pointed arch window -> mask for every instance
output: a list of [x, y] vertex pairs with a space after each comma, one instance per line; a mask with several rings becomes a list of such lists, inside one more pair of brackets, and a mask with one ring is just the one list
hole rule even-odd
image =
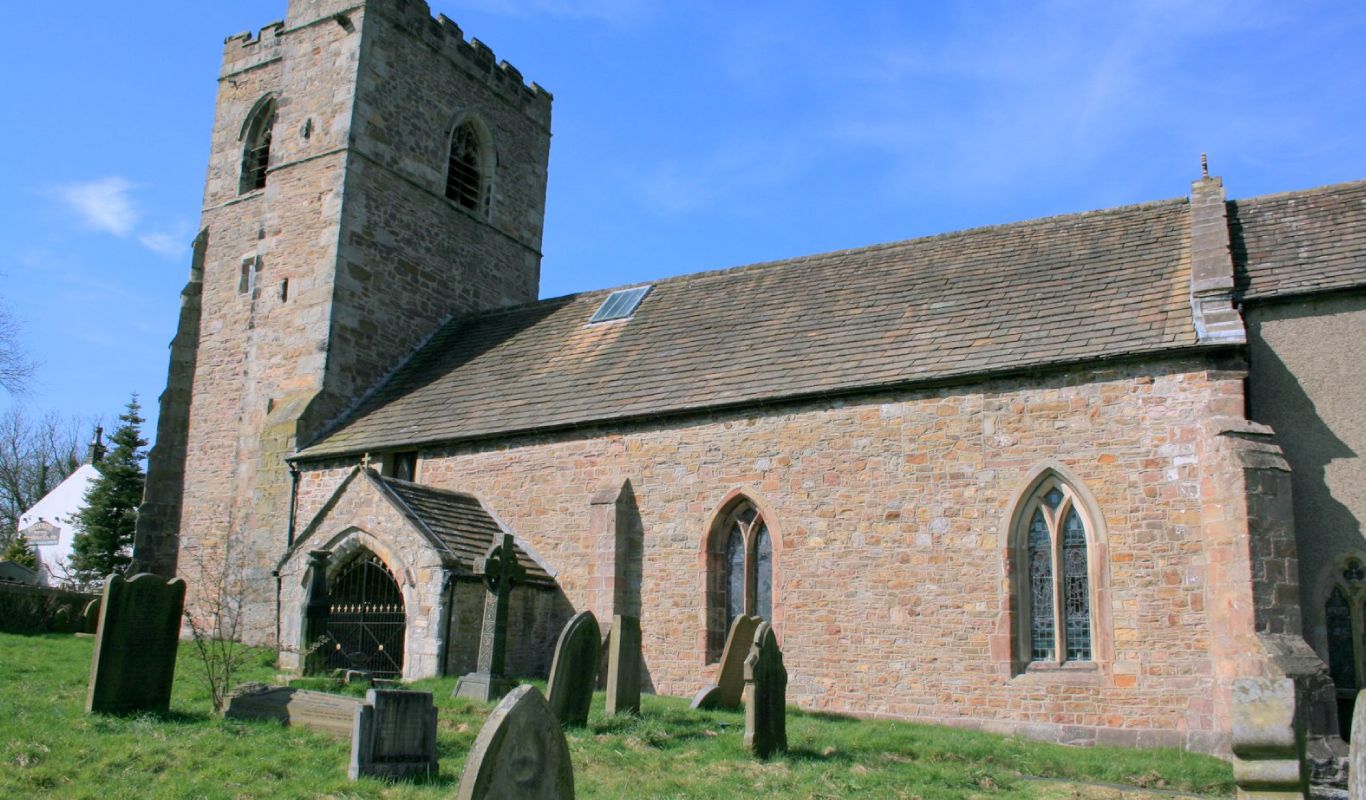
[[489, 175], [492, 149], [481, 127], [471, 119], [456, 125], [451, 135], [445, 196], [461, 207], [483, 214], [487, 208]]
[[243, 194], [264, 188], [267, 181], [272, 134], [276, 118], [276, 104], [274, 98], [265, 98], [251, 113], [244, 128], [244, 142], [239, 191]]
[[720, 515], [709, 537], [707, 589], [707, 631], [706, 650], [708, 663], [719, 660], [727, 632], [734, 618], [745, 613], [773, 622], [773, 543], [767, 520], [755, 504], [742, 496]]
[[1350, 736], [1350, 723], [1358, 691], [1366, 687], [1363, 680], [1366, 676], [1366, 566], [1358, 556], [1349, 556], [1341, 561], [1333, 573], [1332, 588], [1324, 604], [1324, 617], [1329, 673], [1336, 687], [1341, 733], [1345, 739]]
[[1027, 501], [1022, 516], [1024, 530], [1019, 533], [1017, 555], [1022, 562], [1019, 604], [1022, 612], [1021, 661], [1042, 664], [1093, 661], [1092, 595], [1091, 574], [1093, 557], [1084, 514], [1071, 487], [1053, 477], [1043, 482]]

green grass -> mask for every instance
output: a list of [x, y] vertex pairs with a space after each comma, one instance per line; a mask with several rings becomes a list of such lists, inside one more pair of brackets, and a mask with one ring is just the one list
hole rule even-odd
[[[643, 718], [604, 718], [601, 697], [586, 729], [568, 732], [578, 798], [725, 798], [772, 795], [787, 798], [891, 798], [931, 800], [971, 798], [1157, 798], [1137, 786], [1229, 797], [1233, 792], [1230, 766], [1216, 759], [1173, 751], [1059, 747], [1000, 736], [905, 723], [873, 722], [789, 711], [789, 754], [767, 763], [756, 762], [742, 747], [743, 714], [689, 711], [683, 699], [645, 696]], [[208, 692], [200, 685], [192, 647], [182, 645], [171, 714], [119, 718], [82, 714], [93, 642], [65, 635], [23, 636], [0, 634], [0, 798], [192, 798], [445, 799], [453, 797], [466, 754], [492, 706], [448, 698], [455, 679], [425, 679], [412, 687], [433, 691], [440, 709], [440, 775], [423, 784], [346, 780], [350, 743], [269, 722], [241, 722], [212, 716]], [[264, 652], [245, 669], [240, 679], [270, 682], [276, 673]], [[1089, 784], [1122, 784], [1137, 788], [1123, 791]], [[309, 688], [330, 688], [324, 679]], [[1066, 781], [1035, 781], [1025, 775]]]

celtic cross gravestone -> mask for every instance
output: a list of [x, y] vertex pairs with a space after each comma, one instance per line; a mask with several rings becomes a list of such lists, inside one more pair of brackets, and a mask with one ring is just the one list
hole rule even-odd
[[484, 558], [476, 562], [474, 572], [483, 577], [486, 589], [480, 644], [476, 671], [463, 676], [457, 684], [452, 696], [489, 702], [505, 695], [516, 684], [504, 677], [508, 611], [513, 584], [525, 578], [526, 572], [518, 562], [512, 535], [505, 534], [501, 543], [491, 546]]

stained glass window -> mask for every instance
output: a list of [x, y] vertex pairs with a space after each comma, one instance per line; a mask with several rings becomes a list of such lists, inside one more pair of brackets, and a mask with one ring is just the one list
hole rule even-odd
[[766, 526], [760, 521], [754, 534], [756, 538], [755, 553], [755, 595], [754, 614], [768, 621], [772, 620], [772, 547]]
[[1036, 660], [1050, 660], [1054, 658], [1055, 648], [1055, 629], [1053, 593], [1053, 576], [1051, 544], [1047, 522], [1041, 508], [1036, 510], [1029, 527], [1028, 542], [1030, 586], [1030, 625], [1032, 658]]
[[1091, 639], [1087, 547], [1085, 531], [1080, 518], [1075, 509], [1069, 509], [1063, 528], [1064, 609], [1067, 661], [1091, 661]]
[[744, 594], [745, 560], [743, 532], [738, 524], [732, 527], [727, 546], [726, 565], [726, 620], [725, 629], [728, 631], [735, 617], [745, 614]]
[[1340, 587], [1333, 590], [1325, 605], [1325, 612], [1330, 675], [1339, 690], [1355, 690], [1358, 684], [1355, 663], [1352, 616], [1350, 603]]

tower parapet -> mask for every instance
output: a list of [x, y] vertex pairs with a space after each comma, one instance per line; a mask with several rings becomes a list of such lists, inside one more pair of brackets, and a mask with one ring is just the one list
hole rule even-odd
[[225, 77], [259, 65], [266, 62], [280, 57], [280, 50], [282, 43], [280, 36], [285, 29], [285, 21], [279, 20], [266, 25], [255, 36], [248, 30], [227, 38], [224, 43], [224, 51], [220, 77]]

